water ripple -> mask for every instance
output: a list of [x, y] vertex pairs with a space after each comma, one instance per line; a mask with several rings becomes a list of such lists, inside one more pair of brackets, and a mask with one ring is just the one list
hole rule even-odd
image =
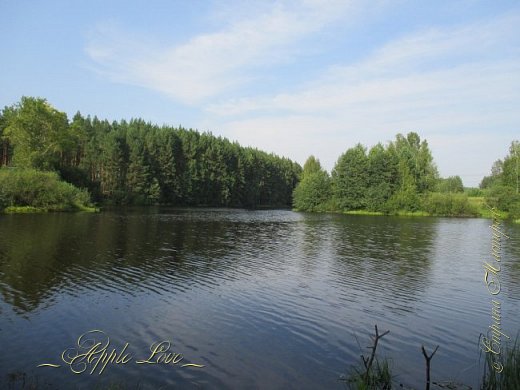
[[[419, 346], [440, 347], [435, 363], [437, 372], [475, 386], [478, 379], [478, 337], [490, 323], [489, 295], [482, 283], [482, 262], [489, 253], [489, 232], [485, 220], [391, 218], [304, 214], [285, 211], [162, 209], [137, 209], [119, 213], [1, 217], [0, 232], [0, 342], [5, 352], [0, 358], [0, 373], [31, 370], [35, 363], [30, 356], [48, 360], [72, 344], [81, 333], [91, 329], [103, 329], [118, 345], [128, 342], [142, 356], [154, 342], [169, 339], [188, 361], [206, 365], [202, 370], [155, 367], [144, 370], [114, 367], [107, 378], [122, 379], [152, 387], [168, 385], [192, 388], [330, 388], [338, 385], [337, 378], [366, 354], [374, 324], [391, 333], [381, 341], [381, 353], [391, 359], [401, 381], [410, 386], [422, 386], [423, 362]], [[518, 293], [520, 243], [515, 237], [504, 245], [504, 322], [511, 331], [519, 328], [520, 300]], [[74, 378], [65, 379], [47, 370], [50, 382], [72, 385]]]

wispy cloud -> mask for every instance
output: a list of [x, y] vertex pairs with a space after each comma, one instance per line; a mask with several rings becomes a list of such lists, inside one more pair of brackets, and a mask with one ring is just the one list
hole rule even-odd
[[290, 59], [291, 45], [341, 17], [349, 7], [349, 2], [330, 0], [328, 1], [306, 1], [297, 6], [291, 2], [275, 2], [269, 7], [258, 7], [258, 13], [250, 9], [255, 17], [247, 19], [236, 19], [230, 16], [231, 23], [220, 31], [199, 35], [180, 45], [150, 48], [144, 42], [140, 45], [123, 38], [121, 33], [114, 29], [98, 28], [88, 45], [86, 50], [91, 59], [98, 64], [99, 70], [116, 80], [134, 84], [160, 91], [182, 102], [190, 104], [198, 103], [244, 84], [254, 78], [252, 70], [262, 66], [270, 66]]
[[[480, 23], [474, 23], [452, 28], [421, 30], [386, 43], [358, 62], [347, 64], [335, 64], [324, 71], [320, 77], [291, 92], [285, 91], [278, 94], [231, 99], [207, 105], [206, 109], [211, 121], [218, 121], [229, 137], [279, 153], [289, 152], [301, 162], [310, 154], [317, 154], [329, 170], [340, 154], [357, 142], [371, 144], [392, 139], [397, 132], [417, 131], [429, 140], [442, 173], [446, 175], [465, 173], [466, 184], [477, 184], [477, 177], [485, 174], [499, 150], [515, 132], [512, 126], [520, 124], [520, 114], [516, 106], [520, 98], [520, 36], [514, 32], [520, 21], [520, 14], [516, 13]], [[471, 147], [484, 153], [474, 153], [469, 161], [461, 161], [461, 140], [464, 136]], [[481, 142], [480, 147], [468, 138], [474, 138]], [[500, 129], [500, 140], [492, 133]], [[495, 145], [491, 153], [488, 145]]]
[[520, 79], [517, 75], [520, 68], [520, 36], [514, 34], [515, 27], [520, 23], [520, 14], [502, 17], [487, 23], [474, 24], [453, 29], [431, 29], [415, 33], [388, 43], [357, 63], [343, 65], [335, 64], [325, 71], [322, 76], [293, 92], [284, 92], [269, 96], [249, 97], [218, 102], [207, 106], [207, 112], [219, 115], [236, 115], [256, 111], [275, 110], [295, 112], [340, 113], [355, 111], [361, 106], [378, 111], [382, 109], [381, 103], [393, 112], [397, 108], [410, 113], [421, 107], [427, 108], [457, 104], [461, 106], [475, 100], [491, 101], [491, 97], [506, 101], [517, 95]]
[[[100, 71], [117, 81], [145, 87], [168, 95], [175, 101], [200, 109], [197, 127], [215, 131], [234, 140], [303, 161], [309, 154], [316, 154], [330, 170], [339, 155], [357, 142], [371, 144], [392, 139], [397, 132], [417, 131], [429, 140], [443, 175], [456, 174], [462, 137], [474, 137], [484, 144], [498, 145], [492, 134], [495, 129], [501, 129], [501, 142], [513, 137], [514, 127], [520, 125], [520, 113], [516, 107], [520, 97], [520, 36], [517, 32], [520, 16], [519, 10], [484, 20], [470, 20], [456, 26], [433, 24], [391, 35], [364, 50], [362, 56], [333, 55], [317, 68], [312, 78], [299, 85], [284, 83], [283, 76], [276, 74], [281, 84], [262, 89], [263, 76], [282, 68], [299, 73], [297, 56], [322, 49], [301, 44], [321, 31], [335, 31], [336, 26], [359, 23], [360, 15], [371, 14], [355, 1], [310, 1], [302, 2], [252, 3], [230, 14], [230, 7], [216, 11], [216, 19], [223, 27], [212, 32], [194, 36], [183, 43], [162, 46], [129, 37], [119, 28], [98, 28], [87, 46], [87, 53]], [[469, 184], [476, 184], [474, 177], [486, 172], [497, 154], [477, 159], [475, 154], [467, 166]], [[349, 52], [340, 36], [335, 43], [337, 53]], [[482, 150], [475, 142], [469, 142], [475, 151]], [[389, 6], [383, 1], [376, 6]]]

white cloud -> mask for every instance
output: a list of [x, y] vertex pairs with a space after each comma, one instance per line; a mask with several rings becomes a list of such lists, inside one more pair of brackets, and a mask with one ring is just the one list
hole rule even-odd
[[[336, 63], [328, 63], [315, 78], [296, 88], [281, 84], [260, 95], [256, 92], [263, 81], [259, 76], [281, 64], [299, 72], [293, 57], [305, 50], [311, 52], [317, 49], [297, 46], [305, 39], [335, 23], [352, 24], [363, 12], [354, 3], [309, 1], [302, 5], [288, 1], [273, 3], [248, 3], [230, 15], [230, 7], [223, 7], [217, 15], [218, 22], [226, 25], [221, 30], [196, 36], [184, 43], [164, 48], [126, 37], [119, 29], [99, 30], [86, 51], [99, 68], [115, 80], [142, 86], [167, 94], [177, 101], [193, 105], [201, 110], [198, 125], [243, 143], [303, 161], [310, 154], [316, 155], [330, 171], [341, 152], [359, 142], [369, 145], [390, 140], [399, 132], [415, 131], [429, 140], [443, 175], [462, 173], [465, 184], [476, 185], [481, 175], [489, 170], [490, 161], [506, 153], [515, 127], [520, 126], [520, 113], [516, 106], [520, 100], [520, 36], [517, 32], [520, 16], [517, 11], [485, 21], [473, 22], [457, 27], [429, 27], [397, 37], [390, 36], [384, 44], [373, 48], [364, 58], [354, 60], [336, 55]], [[465, 139], [470, 153], [462, 163], [460, 151]], [[491, 134], [498, 129], [502, 135], [497, 138]], [[482, 157], [487, 149], [494, 157]], [[337, 47], [337, 51], [348, 51], [349, 47]], [[254, 85], [249, 89], [241, 89], [245, 85]]]
[[517, 75], [520, 68], [520, 38], [513, 38], [514, 27], [520, 23], [520, 15], [510, 15], [485, 24], [476, 24], [455, 29], [427, 30], [393, 41], [378, 49], [366, 59], [354, 64], [331, 66], [322, 76], [296, 91], [280, 93], [272, 96], [249, 97], [218, 102], [206, 106], [209, 113], [220, 115], [235, 115], [264, 110], [283, 110], [293, 112], [336, 112], [362, 105], [377, 110], [383, 103], [393, 110], [397, 105], [406, 111], [411, 111], [422, 104], [426, 106], [466, 102], [471, 99], [489, 100], [491, 95], [505, 100], [517, 96], [519, 79]]
[[[348, 147], [358, 142], [370, 145], [391, 139], [398, 132], [418, 131], [423, 137], [429, 139], [443, 175], [462, 173], [466, 184], [476, 185], [481, 175], [489, 170], [490, 162], [505, 153], [515, 126], [520, 126], [520, 113], [516, 106], [520, 100], [520, 37], [513, 32], [520, 21], [520, 14], [513, 14], [483, 23], [467, 25], [456, 29], [429, 29], [389, 42], [361, 61], [351, 64], [331, 66], [322, 76], [291, 92], [285, 91], [271, 96], [249, 97], [218, 102], [207, 105], [206, 110], [212, 121], [218, 121], [225, 134], [241, 142], [249, 143], [282, 154], [288, 154], [302, 162], [311, 154], [317, 155], [330, 170], [337, 158]], [[471, 157], [462, 162], [463, 138], [471, 148], [466, 149]], [[502, 134], [498, 137], [492, 134], [497, 130]], [[291, 142], [299, 142], [297, 147], [291, 146]], [[326, 133], [316, 133], [320, 128]]]
[[292, 44], [341, 17], [349, 7], [349, 2], [329, 0], [331, 1], [307, 1], [303, 3], [276, 2], [266, 9], [265, 5], [256, 13], [252, 10], [254, 17], [247, 19], [238, 19], [228, 16], [233, 20], [228, 27], [216, 32], [195, 36], [187, 42], [178, 46], [153, 48], [124, 39], [117, 29], [99, 29], [89, 43], [86, 50], [91, 59], [97, 63], [101, 71], [118, 81], [126, 82], [160, 91], [184, 103], [194, 104], [228, 91], [251, 80], [251, 73], [245, 70], [262, 66], [275, 64], [289, 59]]

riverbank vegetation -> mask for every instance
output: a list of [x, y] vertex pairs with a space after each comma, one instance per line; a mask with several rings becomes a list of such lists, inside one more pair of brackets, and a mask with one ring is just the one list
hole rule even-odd
[[17, 213], [32, 212], [61, 211], [70, 211], [74, 210], [89, 211], [95, 210], [90, 203], [90, 196], [86, 190], [79, 189], [70, 184], [60, 180], [59, 176], [54, 172], [45, 172], [32, 169], [12, 169], [2, 168], [0, 171], [0, 210]]
[[[369, 348], [371, 354], [367, 357], [361, 355], [363, 365], [351, 367], [348, 374], [339, 377], [348, 389], [355, 390], [406, 388], [404, 384], [397, 381], [393, 374], [389, 359], [379, 357], [377, 350], [378, 343], [382, 337], [389, 333], [389, 331], [379, 334], [376, 324], [375, 334], [372, 338], [373, 344]], [[506, 345], [501, 354], [501, 364], [503, 369], [500, 373], [496, 371], [497, 354], [480, 352], [485, 354], [480, 390], [499, 390], [520, 389], [520, 348], [518, 335], [514, 343]], [[430, 354], [426, 351], [425, 347], [421, 346], [422, 354], [425, 360], [425, 388], [442, 388], [466, 390], [472, 387], [451, 381], [442, 381], [438, 379], [442, 374], [432, 373], [431, 362], [439, 347], [438, 345]]]
[[491, 353], [486, 353], [485, 362], [485, 369], [483, 377], [483, 382], [482, 389], [487, 390], [497, 390], [520, 389], [520, 345], [518, 344], [519, 340], [517, 336], [514, 344], [510, 345], [503, 349], [501, 355], [503, 358], [501, 362], [503, 369], [501, 373], [498, 373], [494, 367], [496, 363], [496, 355]]
[[[78, 113], [69, 121], [66, 114], [55, 109], [44, 99], [23, 97], [20, 102], [4, 109], [0, 115], [0, 165], [46, 172], [55, 172], [61, 180], [90, 193], [92, 201], [113, 204], [162, 204], [196, 206], [257, 207], [291, 207], [292, 193], [302, 169], [298, 164], [288, 159], [237, 144], [226, 139], [180, 127], [156, 126], [139, 119], [125, 120], [110, 122]], [[17, 203], [19, 197], [10, 192], [15, 206], [22, 206]], [[32, 187], [33, 182], [23, 180], [18, 183], [24, 183]], [[26, 188], [27, 192], [41, 190]], [[39, 207], [37, 202], [28, 206]]]
[[300, 182], [293, 193], [295, 209], [302, 211], [323, 211], [367, 215], [454, 216], [489, 216], [491, 206], [502, 211], [502, 215], [514, 219], [520, 217], [520, 197], [518, 193], [518, 163], [520, 155], [519, 142], [513, 142], [509, 156], [495, 164], [491, 178], [484, 178], [480, 189], [472, 188], [465, 189], [459, 176], [440, 178], [426, 139], [422, 141], [417, 133], [412, 132], [405, 136], [398, 134], [394, 140], [386, 145], [378, 144], [369, 149], [360, 144], [348, 150], [340, 156], [330, 175], [322, 168], [318, 159], [311, 155], [304, 165]]
[[[337, 212], [362, 215], [450, 216], [490, 216], [490, 206], [501, 210], [503, 216], [520, 221], [519, 168], [520, 142], [513, 142], [508, 156], [493, 165], [491, 175], [484, 178], [479, 188], [465, 188], [459, 176], [440, 178], [426, 139], [422, 141], [417, 133], [399, 134], [386, 145], [380, 143], [368, 149], [360, 144], [348, 149], [339, 158], [330, 174], [322, 168], [318, 159], [310, 156], [303, 167], [288, 159], [240, 145], [223, 138], [181, 127], [159, 126], [137, 119], [110, 122], [78, 113], [70, 121], [66, 114], [55, 109], [45, 99], [23, 97], [20, 102], [3, 109], [0, 114], [0, 167], [10, 167], [3, 180], [10, 176], [16, 186], [6, 190], [0, 203], [0, 209], [20, 210], [19, 207], [54, 210], [70, 209], [91, 203], [116, 204], [202, 206], [255, 208], [262, 207], [292, 207], [297, 210], [316, 212]], [[58, 177], [51, 180], [56, 189], [48, 196], [43, 196], [36, 172], [56, 172]], [[58, 194], [75, 192], [66, 201]], [[33, 179], [21, 179], [25, 175]], [[56, 203], [50, 201], [54, 195]]]
[[505, 157], [496, 161], [493, 165], [491, 171], [491, 175], [484, 177], [479, 187], [484, 191], [486, 203], [506, 213], [512, 219], [516, 222], [520, 222], [520, 141], [513, 141], [509, 149], [509, 154]]

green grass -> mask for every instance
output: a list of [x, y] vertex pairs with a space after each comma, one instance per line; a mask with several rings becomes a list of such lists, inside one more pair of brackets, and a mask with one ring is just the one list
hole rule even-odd
[[17, 214], [40, 213], [45, 213], [55, 211], [71, 211], [94, 212], [98, 212], [101, 210], [98, 208], [85, 206], [80, 204], [72, 208], [71, 207], [65, 208], [56, 207], [54, 208], [50, 208], [27, 206], [9, 206], [2, 211], [7, 214]]
[[520, 389], [520, 349], [519, 340], [518, 336], [512, 346], [508, 345], [501, 353], [501, 363], [503, 366], [503, 370], [500, 374], [493, 368], [493, 364], [497, 362], [496, 355], [490, 353], [486, 353], [482, 390], [499, 390]]
[[[323, 212], [338, 213], [348, 215], [375, 216], [385, 216], [383, 215], [410, 217], [429, 217], [433, 216], [442, 217], [477, 217], [491, 219], [493, 214], [498, 215], [502, 219], [506, 219], [517, 216], [504, 211], [496, 211], [492, 212], [484, 196], [468, 196], [465, 194], [430, 193], [423, 196], [420, 201], [415, 205], [421, 210], [411, 211], [401, 209], [382, 212], [380, 211], [370, 211], [365, 209], [357, 210], [341, 210], [334, 202], [324, 205], [318, 210], [312, 210], [315, 212]], [[520, 219], [516, 219], [512, 221], [520, 224]]]
[[[496, 355], [492, 353], [485, 353], [481, 350], [480, 352], [485, 354], [485, 358], [482, 383], [480, 387], [481, 390], [501, 390], [520, 389], [520, 333], [516, 338], [515, 342], [504, 345], [498, 360]], [[373, 364], [367, 363], [369, 359], [362, 355], [363, 365], [352, 366], [349, 373], [340, 377], [348, 389], [353, 390], [392, 389], [392, 387], [396, 388], [392, 375], [388, 359], [379, 360], [376, 352], [378, 335], [376, 326], [376, 335], [371, 357], [374, 357]], [[452, 382], [439, 382], [432, 379], [433, 389], [437, 388], [464, 389], [471, 389], [471, 387], [463, 384]], [[498, 367], [497, 363], [501, 364], [503, 368], [500, 373], [493, 367]], [[436, 378], [439, 374], [434, 374], [430, 378]], [[403, 388], [403, 384], [399, 383], [399, 387]], [[434, 352], [429, 358], [433, 357]]]
[[[492, 219], [493, 215], [490, 208], [486, 203], [486, 199], [483, 197], [468, 197], [469, 202], [477, 208], [480, 217], [485, 218]], [[505, 211], [496, 210], [494, 214], [498, 214], [499, 218], [504, 219], [509, 219], [509, 213]], [[519, 224], [520, 220], [516, 220], [512, 221]]]
[[382, 212], [373, 211], [363, 210], [352, 210], [348, 211], [345, 211], [344, 214], [351, 215], [386, 215]]
[[[392, 216], [413, 217], [429, 217], [433, 216], [446, 217], [459, 217], [456, 215], [432, 214], [426, 211], [413, 211], [399, 210], [386, 213], [382, 212], [365, 210], [351, 210], [347, 211], [329, 210], [330, 211], [324, 210], [320, 211], [312, 211], [315, 212], [320, 212], [339, 213], [347, 215], [378, 216], [383, 216], [388, 215]], [[484, 197], [468, 197], [469, 206], [477, 212], [470, 215], [460, 215], [460, 217], [477, 217], [491, 219], [493, 215], [489, 207], [486, 205]], [[510, 216], [506, 211], [494, 211], [502, 219], [506, 219]], [[512, 221], [514, 223], [520, 223], [520, 218]], [[301, 210], [293, 209], [293, 211], [299, 211]]]
[[98, 213], [102, 210], [98, 207], [94, 207], [79, 205], [77, 210], [79, 211], [83, 211], [86, 213]]
[[385, 359], [381, 362], [376, 358], [374, 362], [375, 365], [369, 374], [368, 379], [365, 376], [365, 372], [359, 368], [354, 368], [350, 375], [345, 379], [345, 383], [348, 389], [354, 390], [391, 389], [392, 387], [392, 376], [389, 363], [387, 359]]
[[24, 206], [10, 206], [4, 209], [4, 213], [9, 214], [14, 214], [33, 213], [45, 213], [49, 211], [45, 208], [40, 207]]
[[395, 216], [412, 216], [414, 217], [419, 216], [423, 217], [424, 216], [431, 216], [430, 214], [424, 211], [409, 211], [401, 210], [388, 213], [379, 212], [375, 211], [361, 210], [352, 210], [348, 211], [344, 211], [343, 214], [350, 215], [357, 215], [380, 216], [388, 215]]
[[477, 209], [480, 216], [483, 217], [487, 218], [491, 218], [491, 213], [490, 209], [486, 206], [484, 197], [468, 197], [468, 201], [471, 205]]
[[427, 217], [432, 215], [425, 211], [410, 211], [400, 210], [391, 214], [391, 215], [402, 216], [422, 217]]

